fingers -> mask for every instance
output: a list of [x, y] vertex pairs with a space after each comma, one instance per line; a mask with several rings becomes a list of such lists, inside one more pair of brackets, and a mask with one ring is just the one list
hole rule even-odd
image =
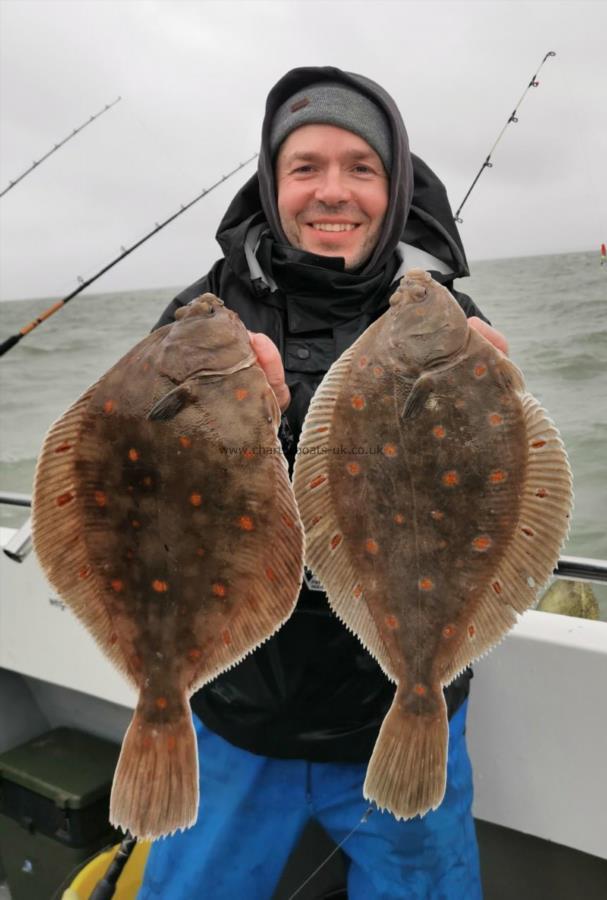
[[263, 333], [249, 332], [249, 337], [259, 364], [264, 371], [266, 377], [276, 396], [277, 401], [283, 413], [290, 403], [290, 392], [285, 380], [284, 368], [278, 349], [272, 340]]
[[508, 343], [504, 335], [499, 331], [488, 324], [478, 317], [474, 316], [468, 319], [469, 325], [495, 346], [499, 350], [507, 356], [509, 352]]

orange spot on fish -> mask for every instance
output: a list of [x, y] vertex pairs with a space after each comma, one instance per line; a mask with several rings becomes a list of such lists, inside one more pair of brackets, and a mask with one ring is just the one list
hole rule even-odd
[[176, 746], [176, 739], [174, 735], [169, 735], [167, 738], [166, 743], [167, 749], [169, 752], [173, 752], [175, 750]]
[[502, 425], [504, 420], [502, 415], [498, 413], [494, 412], [488, 415], [488, 419], [489, 423], [492, 427], [496, 427]]
[[224, 629], [221, 634], [222, 638], [222, 640], [225, 646], [229, 646], [232, 642], [232, 638], [230, 633], [228, 629]]
[[107, 496], [105, 492], [97, 489], [94, 493], [94, 498], [96, 505], [103, 509], [107, 504]]
[[379, 366], [375, 366], [373, 369], [373, 375], [377, 378], [378, 378], [382, 376], [384, 371], [383, 368]]
[[507, 473], [503, 470], [495, 470], [489, 474], [489, 482], [493, 484], [497, 484], [501, 483], [507, 479]]
[[266, 577], [271, 581], [275, 581], [276, 580], [276, 576], [275, 572], [272, 568], [268, 566], [265, 570]]
[[238, 401], [244, 400], [248, 395], [248, 390], [244, 388], [236, 388], [234, 392], [235, 399]]
[[107, 415], [112, 414], [115, 408], [114, 400], [109, 399], [104, 402], [103, 407], [103, 412]]
[[396, 445], [392, 443], [388, 443], [383, 446], [382, 451], [385, 456], [389, 458], [392, 458], [396, 456], [398, 451]]
[[350, 475], [355, 476], [360, 473], [360, 465], [356, 462], [350, 462], [346, 464], [346, 470]]
[[453, 487], [459, 484], [460, 480], [459, 474], [454, 470], [449, 470], [443, 474], [441, 479], [443, 484], [448, 487]]
[[139, 452], [134, 448], [130, 448], [128, 452], [128, 457], [130, 461], [135, 462], [139, 460], [140, 456]]
[[536, 490], [535, 495], [540, 498], [544, 498], [548, 495], [548, 491], [544, 488], [538, 488], [540, 489]]
[[166, 581], [159, 579], [155, 579], [151, 585], [153, 590], [158, 593], [166, 593], [168, 590], [168, 584]]
[[363, 592], [362, 585], [358, 584], [354, 587], [353, 591], [353, 595], [356, 599], [360, 599], [360, 596], [361, 598]]
[[187, 658], [192, 662], [196, 662], [200, 659], [202, 655], [202, 651], [198, 648], [192, 648], [187, 651]]
[[89, 577], [92, 572], [92, 567], [88, 565], [80, 569], [79, 573], [78, 574], [80, 579], [84, 580], [85, 579]]
[[387, 627], [393, 630], [398, 627], [398, 622], [397, 618], [393, 615], [389, 615], [385, 617], [385, 622]]
[[351, 404], [354, 409], [359, 410], [363, 409], [366, 404], [365, 398], [361, 395], [354, 395], [351, 400]]
[[487, 373], [487, 368], [485, 364], [479, 363], [474, 368], [474, 375], [478, 378], [482, 377]]
[[309, 483], [309, 488], [314, 489], [327, 481], [327, 475], [319, 475]]
[[428, 577], [423, 577], [419, 579], [418, 585], [420, 589], [424, 591], [428, 591], [432, 590], [434, 586], [434, 582]]
[[497, 580], [492, 583], [492, 587], [494, 591], [498, 595], [502, 593], [502, 587], [499, 581], [498, 582]]
[[323, 516], [317, 515], [312, 518], [311, 523], [311, 527], [313, 527], [321, 521], [322, 517]]
[[161, 710], [165, 710], [168, 706], [168, 701], [164, 696], [160, 696], [155, 699], [155, 705], [157, 709]]
[[470, 638], [474, 638], [476, 634], [476, 629], [474, 625], [470, 624], [468, 627], [467, 631]]
[[400, 513], [396, 513], [393, 517], [393, 519], [394, 523], [400, 525], [404, 523], [405, 519], [404, 515]]
[[442, 630], [442, 635], [445, 639], [449, 639], [455, 634], [456, 630], [455, 626], [451, 624], [445, 626]]
[[184, 449], [190, 449], [192, 445], [192, 440], [188, 436], [182, 435], [178, 438], [180, 446]]
[[113, 591], [117, 593], [123, 592], [124, 586], [124, 582], [120, 579], [116, 578], [116, 579], [111, 580], [110, 584]]
[[426, 687], [422, 684], [420, 683], [416, 683], [413, 688], [413, 692], [419, 696], [425, 696], [427, 692], [427, 691]]
[[253, 450], [249, 448], [244, 448], [243, 453], [244, 458], [248, 459], [252, 459], [253, 458], [255, 454]]
[[329, 431], [329, 427], [327, 426], [318, 426], [315, 430], [316, 433], [324, 433]]
[[69, 491], [60, 495], [56, 498], [56, 502], [59, 507], [63, 507], [69, 503], [74, 499], [74, 495]]
[[522, 533], [530, 537], [535, 535], [534, 531], [530, 528], [526, 526], [522, 526], [521, 529]]
[[436, 425], [432, 430], [433, 435], [438, 439], [442, 439], [445, 437], [446, 433], [444, 426], [440, 425]]
[[281, 515], [281, 519], [285, 526], [291, 529], [294, 527], [294, 523], [293, 519], [289, 516], [285, 514]]
[[148, 487], [152, 486], [153, 481], [151, 476], [145, 476], [142, 480], [142, 482], [143, 486]]
[[241, 515], [238, 520], [238, 525], [241, 529], [246, 531], [250, 531], [254, 530], [254, 525], [253, 520], [250, 516], [246, 515]]
[[365, 356], [361, 356], [358, 364], [360, 368], [364, 368], [367, 366], [368, 362], [368, 358]]
[[339, 545], [342, 541], [342, 535], [340, 534], [336, 534], [331, 538], [330, 545], [332, 550], [335, 550]]
[[543, 439], [539, 439], [537, 440], [532, 442], [531, 445], [532, 448], [537, 449], [541, 448], [545, 446], [547, 442]]
[[472, 544], [473, 548], [478, 551], [484, 551], [488, 549], [492, 544], [491, 538], [487, 535], [480, 535], [473, 539]]
[[131, 521], [131, 526], [135, 529], [139, 529], [141, 526], [141, 524], [139, 520], [134, 519], [132, 520]]
[[117, 634], [114, 633], [110, 635], [110, 639], [109, 640], [111, 645], [113, 645], [117, 642], [118, 638]]
[[212, 593], [216, 596], [221, 598], [225, 597], [227, 593], [227, 587], [222, 583], [217, 582], [212, 584]]
[[443, 512], [439, 510], [432, 510], [430, 514], [432, 518], [436, 521], [440, 521], [444, 519], [444, 512]]
[[189, 500], [190, 504], [195, 507], [200, 507], [202, 504], [202, 495], [198, 492], [195, 491], [190, 495]]
[[72, 446], [73, 445], [68, 442], [64, 442], [55, 448], [55, 453], [63, 453], [68, 451]]
[[374, 539], [370, 538], [365, 541], [365, 548], [367, 552], [373, 555], [377, 554], [379, 550], [379, 545]]

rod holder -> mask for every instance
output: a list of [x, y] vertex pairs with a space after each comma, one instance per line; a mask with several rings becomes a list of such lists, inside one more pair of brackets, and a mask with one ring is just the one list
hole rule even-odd
[[32, 551], [32, 535], [31, 516], [14, 534], [6, 545], [2, 548], [4, 553], [12, 560], [18, 563], [22, 563]]

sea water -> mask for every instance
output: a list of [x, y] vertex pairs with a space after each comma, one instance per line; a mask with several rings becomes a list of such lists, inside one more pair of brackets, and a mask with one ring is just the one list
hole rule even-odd
[[[575, 505], [566, 555], [607, 558], [607, 266], [600, 267], [598, 253], [574, 253], [484, 261], [470, 264], [471, 277], [457, 281], [456, 288], [469, 294], [495, 326], [508, 337], [511, 359], [523, 370], [528, 390], [535, 395], [556, 422], [568, 452], [574, 476]], [[30, 494], [36, 458], [48, 426], [92, 383], [136, 343], [147, 334], [179, 287], [164, 289], [78, 296], [0, 359], [0, 490]], [[0, 341], [13, 334], [50, 305], [50, 299], [0, 302]], [[0, 505], [0, 525], [14, 525], [22, 521], [27, 511]], [[603, 618], [607, 618], [607, 590], [598, 588]]]

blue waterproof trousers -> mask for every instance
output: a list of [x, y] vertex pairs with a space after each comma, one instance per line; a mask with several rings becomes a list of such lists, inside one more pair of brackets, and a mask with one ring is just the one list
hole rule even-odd
[[[196, 824], [191, 829], [153, 843], [137, 900], [270, 900], [289, 856], [309, 819], [315, 819], [339, 843], [358, 823], [369, 805], [361, 795], [367, 764], [319, 763], [261, 757], [233, 746], [210, 731], [195, 717], [200, 763], [200, 813]], [[342, 847], [349, 860], [348, 900], [482, 900], [476, 835], [472, 815], [472, 773], [464, 737], [467, 700], [450, 721], [447, 785], [444, 801], [436, 811], [404, 822], [376, 809]]]

